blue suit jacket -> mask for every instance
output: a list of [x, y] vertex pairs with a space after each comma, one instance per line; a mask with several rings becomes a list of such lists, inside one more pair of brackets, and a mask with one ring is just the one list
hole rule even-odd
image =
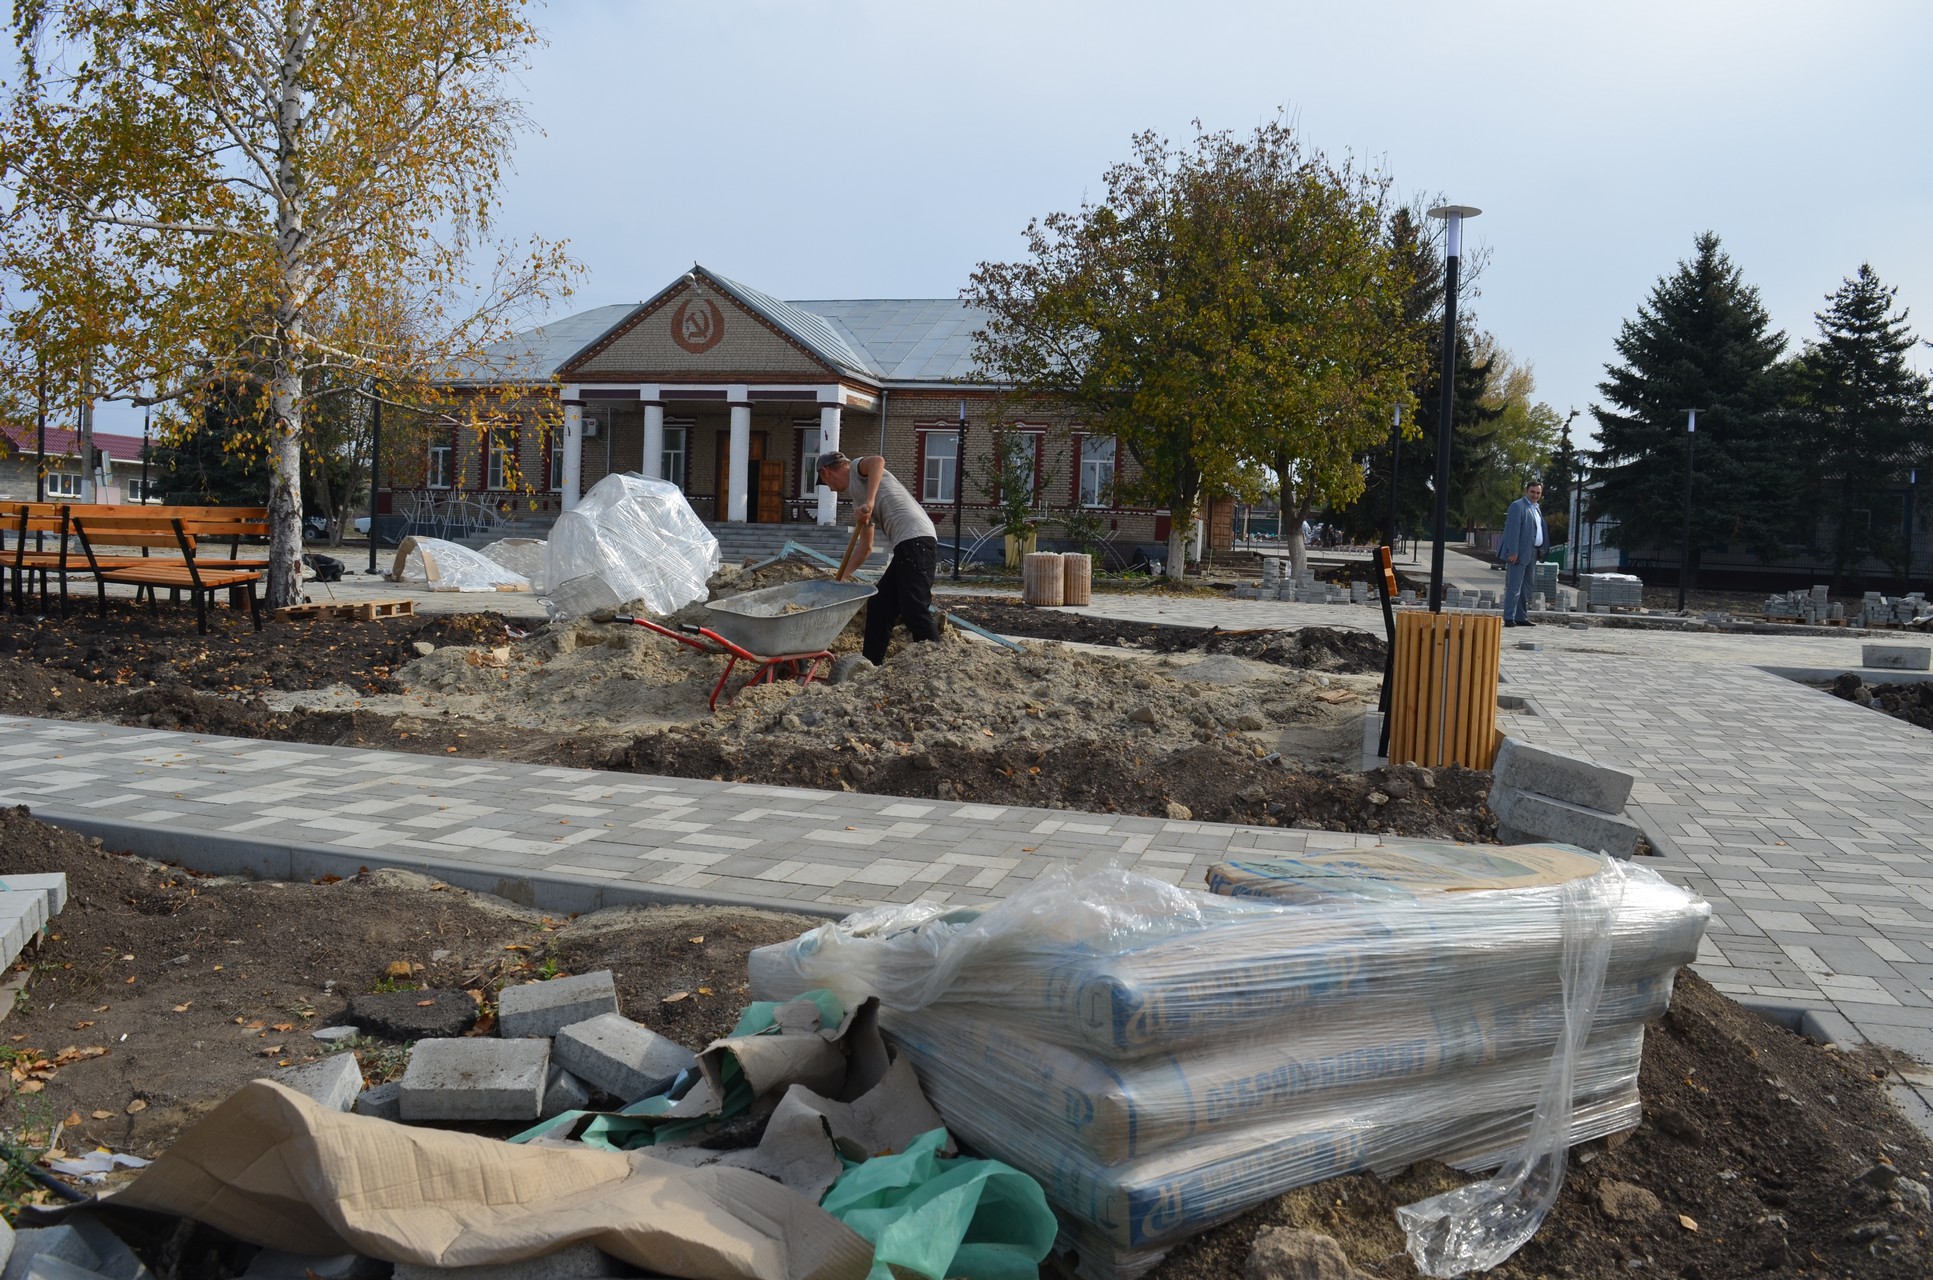
[[[1534, 561], [1542, 547], [1537, 541], [1537, 521], [1532, 514], [1533, 504], [1525, 497], [1514, 501], [1508, 510], [1503, 533], [1498, 546], [1498, 558], [1506, 563], [1513, 554], [1519, 557], [1519, 562]], [[1548, 528], [1546, 524], [1544, 534], [1548, 539]]]

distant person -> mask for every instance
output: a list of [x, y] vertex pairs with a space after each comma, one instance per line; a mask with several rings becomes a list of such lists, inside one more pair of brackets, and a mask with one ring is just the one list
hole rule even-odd
[[884, 661], [895, 623], [904, 622], [914, 642], [937, 641], [940, 633], [932, 614], [931, 593], [937, 562], [936, 528], [917, 501], [887, 469], [883, 456], [867, 456], [853, 461], [837, 450], [820, 454], [817, 460], [818, 481], [838, 493], [848, 493], [855, 473], [863, 489], [853, 497], [856, 535], [856, 565], [863, 564], [873, 547], [875, 525], [884, 533], [892, 557], [867, 608], [862, 653], [875, 666]]
[[1509, 506], [1498, 550], [1499, 557], [1505, 564], [1506, 580], [1503, 608], [1504, 626], [1533, 626], [1526, 615], [1535, 566], [1548, 546], [1548, 535], [1540, 507], [1543, 488], [1540, 482], [1533, 480], [1526, 483], [1523, 496]]

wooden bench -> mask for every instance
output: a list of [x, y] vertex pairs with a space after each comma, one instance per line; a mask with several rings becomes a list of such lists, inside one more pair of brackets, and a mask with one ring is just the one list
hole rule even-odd
[[[228, 590], [239, 606], [239, 596], [244, 589], [255, 630], [263, 627], [256, 584], [263, 578], [262, 566], [243, 567], [239, 560], [205, 562], [197, 557], [197, 542], [208, 537], [231, 537], [237, 547], [242, 537], [268, 535], [267, 519], [208, 518], [206, 507], [201, 518], [154, 514], [122, 506], [114, 516], [74, 515], [71, 521], [96, 582], [101, 617], [106, 617], [108, 583], [131, 585], [147, 591], [150, 608], [158, 612], [157, 589], [165, 587], [176, 594], [184, 590], [192, 592], [201, 633], [207, 633], [207, 601], [211, 592]], [[173, 547], [178, 554], [125, 557], [101, 554], [105, 547], [137, 547], [149, 552]]]
[[[67, 578], [96, 573], [96, 566], [117, 568], [137, 566], [151, 557], [151, 547], [140, 546], [136, 555], [114, 554], [99, 548], [92, 564], [72, 544], [74, 518], [81, 516], [100, 518], [138, 517], [145, 518], [180, 517], [186, 520], [240, 523], [266, 521], [266, 507], [217, 507], [180, 505], [154, 506], [31, 502], [0, 502], [0, 520], [15, 539], [14, 546], [0, 555], [0, 596], [6, 592], [5, 575], [12, 574], [12, 600], [17, 610], [25, 610], [24, 594], [33, 578], [39, 578], [42, 611], [48, 606], [50, 580], [58, 579], [62, 615], [67, 613]], [[241, 556], [241, 531], [221, 530], [230, 537], [228, 568], [266, 568], [267, 558]]]

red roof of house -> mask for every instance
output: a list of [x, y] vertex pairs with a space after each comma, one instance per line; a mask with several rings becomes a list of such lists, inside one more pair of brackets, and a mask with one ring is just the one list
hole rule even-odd
[[[92, 436], [95, 446], [117, 462], [139, 462], [143, 441], [138, 437], [95, 431]], [[78, 432], [72, 428], [59, 428], [49, 425], [45, 432], [47, 455], [51, 457], [78, 457]], [[33, 425], [0, 425], [0, 431], [8, 438], [13, 454], [31, 457], [36, 455], [36, 430]]]

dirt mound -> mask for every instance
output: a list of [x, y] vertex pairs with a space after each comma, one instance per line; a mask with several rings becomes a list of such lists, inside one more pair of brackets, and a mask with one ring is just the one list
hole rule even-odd
[[1386, 643], [1377, 635], [1354, 630], [1317, 627], [1227, 631], [1218, 629], [1147, 623], [1023, 606], [996, 597], [942, 600], [944, 609], [997, 633], [1010, 636], [1071, 641], [1169, 654], [1192, 652], [1227, 654], [1304, 670], [1380, 675], [1385, 665]]
[[[1815, 1275], [1907, 1280], [1933, 1273], [1925, 1193], [1895, 1182], [1896, 1177], [1926, 1185], [1933, 1170], [1933, 1146], [1889, 1105], [1877, 1080], [1886, 1070], [1878, 1051], [1828, 1052], [1749, 1013], [1690, 972], [1681, 973], [1670, 1012], [1647, 1032], [1639, 1084], [1647, 1118], [1625, 1141], [1594, 1142], [1576, 1150], [1559, 1201], [1535, 1237], [1493, 1275], [1501, 1277], [1658, 1275], [1708, 1280], [1745, 1275]], [[1362, 1174], [1301, 1188], [1175, 1250], [1148, 1280], [1206, 1280], [1240, 1274], [1257, 1236], [1274, 1227], [1298, 1227], [1334, 1236], [1357, 1268], [1385, 1278], [1416, 1276], [1393, 1210], [1469, 1179], [1439, 1166], [1419, 1166], [1389, 1183]]]
[[1868, 685], [1855, 673], [1845, 673], [1835, 679], [1826, 689], [1834, 695], [1887, 714], [1923, 729], [1933, 730], [1933, 681], [1905, 684], [1886, 684]]
[[[730, 1029], [745, 998], [745, 957], [751, 948], [793, 937], [817, 921], [783, 914], [691, 907], [622, 909], [574, 919], [555, 918], [402, 871], [371, 871], [334, 883], [303, 884], [204, 877], [104, 849], [100, 843], [42, 823], [19, 808], [0, 810], [0, 868], [17, 873], [60, 871], [68, 875], [69, 902], [33, 952], [31, 986], [5, 1021], [12, 1063], [55, 1057], [63, 1048], [105, 1048], [105, 1053], [60, 1066], [38, 1091], [9, 1090], [0, 1100], [0, 1132], [47, 1134], [65, 1118], [64, 1147], [76, 1152], [98, 1145], [148, 1156], [246, 1080], [324, 1055], [310, 1031], [336, 1021], [351, 996], [411, 988], [469, 989], [487, 1013], [499, 987], [547, 973], [612, 968], [624, 1013], [695, 1050]], [[401, 1067], [402, 1055], [379, 1044], [356, 1048], [366, 1076], [379, 1081]]]

